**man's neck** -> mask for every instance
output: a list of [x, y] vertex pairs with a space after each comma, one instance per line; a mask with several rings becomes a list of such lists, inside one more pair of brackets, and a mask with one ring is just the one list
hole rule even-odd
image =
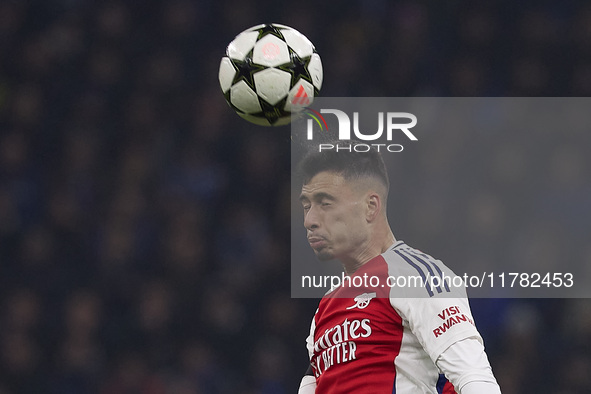
[[360, 249], [358, 253], [345, 259], [340, 259], [346, 274], [351, 275], [357, 271], [362, 266], [369, 261], [385, 252], [392, 245], [397, 241], [389, 227], [382, 237], [371, 237], [366, 246]]

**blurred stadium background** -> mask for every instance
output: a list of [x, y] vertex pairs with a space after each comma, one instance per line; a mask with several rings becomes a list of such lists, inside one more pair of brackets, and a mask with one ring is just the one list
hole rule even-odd
[[[121, 394], [294, 393], [308, 362], [304, 342], [317, 300], [290, 299], [289, 128], [269, 129], [249, 125], [229, 110], [218, 88], [217, 68], [225, 46], [241, 30], [261, 22], [280, 22], [297, 28], [314, 42], [326, 67], [323, 96], [589, 96], [591, 92], [591, 5], [582, 1], [421, 2], [376, 0], [348, 2], [215, 0], [42, 0], [0, 0], [0, 393]], [[463, 218], [441, 209], [436, 199], [419, 198], [420, 207], [403, 208], [394, 226], [397, 235], [447, 261], [498, 252], [504, 229], [518, 223], [524, 259], [579, 259], [583, 265], [591, 263], [591, 246], [569, 241], [588, 228], [591, 162], [586, 152], [591, 144], [556, 144], [560, 134], [538, 142], [516, 136], [515, 143], [497, 147], [478, 146], [471, 154], [443, 145], [441, 156], [423, 161], [440, 176], [468, 177], [474, 160], [523, 200], [523, 206], [500, 206], [492, 182], [490, 191], [467, 197]], [[588, 393], [591, 386], [591, 303], [587, 300], [472, 300], [474, 314], [487, 344], [489, 356], [504, 393]], [[451, 222], [466, 250], [452, 250], [437, 237]], [[526, 182], [536, 182], [543, 193], [534, 196], [527, 194]], [[395, 181], [418, 182], [410, 174]], [[429, 213], [429, 226], [423, 226], [425, 213]]]

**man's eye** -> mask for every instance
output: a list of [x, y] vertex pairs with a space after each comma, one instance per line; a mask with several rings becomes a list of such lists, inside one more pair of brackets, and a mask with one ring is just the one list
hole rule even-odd
[[321, 205], [324, 206], [328, 206], [332, 204], [329, 202], [322, 202]]
[[308, 205], [304, 205], [303, 208], [305, 211], [309, 210], [310, 208], [310, 206]]

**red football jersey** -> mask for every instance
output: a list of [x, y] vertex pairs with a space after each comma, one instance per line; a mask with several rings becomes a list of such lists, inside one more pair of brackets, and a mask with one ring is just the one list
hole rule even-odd
[[471, 337], [481, 339], [474, 325], [464, 288], [454, 288], [451, 283], [441, 281], [431, 282], [430, 277], [449, 278], [455, 276], [442, 262], [406, 245], [401, 240], [385, 253], [372, 259], [357, 270], [345, 283], [322, 298], [312, 323], [310, 335], [307, 340], [310, 361], [317, 385], [316, 393], [454, 393], [453, 388], [434, 364], [438, 356], [454, 342]]

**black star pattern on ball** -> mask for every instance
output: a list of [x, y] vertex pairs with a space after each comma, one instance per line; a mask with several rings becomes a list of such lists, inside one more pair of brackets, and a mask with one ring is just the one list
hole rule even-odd
[[294, 86], [297, 81], [301, 78], [313, 84], [312, 78], [309, 72], [308, 66], [312, 57], [302, 58], [299, 56], [290, 48], [290, 52], [291, 62], [276, 67], [291, 74], [291, 86]]
[[261, 99], [259, 102], [261, 106], [262, 111], [256, 115], [259, 116], [264, 116], [268, 120], [271, 125], [275, 124], [280, 118], [289, 114], [280, 108], [284, 108], [285, 104], [287, 98], [284, 98], [278, 103], [274, 106]]
[[232, 84], [233, 85], [242, 80], [244, 80], [248, 84], [250, 88], [256, 91], [255, 85], [253, 77], [255, 73], [266, 68], [261, 65], [254, 64], [252, 61], [252, 49], [251, 52], [247, 55], [243, 61], [235, 59], [231, 59], [232, 63], [236, 70], [236, 73], [233, 79]]
[[264, 26], [256, 30], [258, 33], [257, 41], [261, 39], [263, 37], [269, 34], [271, 34], [283, 40], [284, 40], [284, 38], [281, 32], [283, 28], [276, 26], [272, 24], [265, 24]]

